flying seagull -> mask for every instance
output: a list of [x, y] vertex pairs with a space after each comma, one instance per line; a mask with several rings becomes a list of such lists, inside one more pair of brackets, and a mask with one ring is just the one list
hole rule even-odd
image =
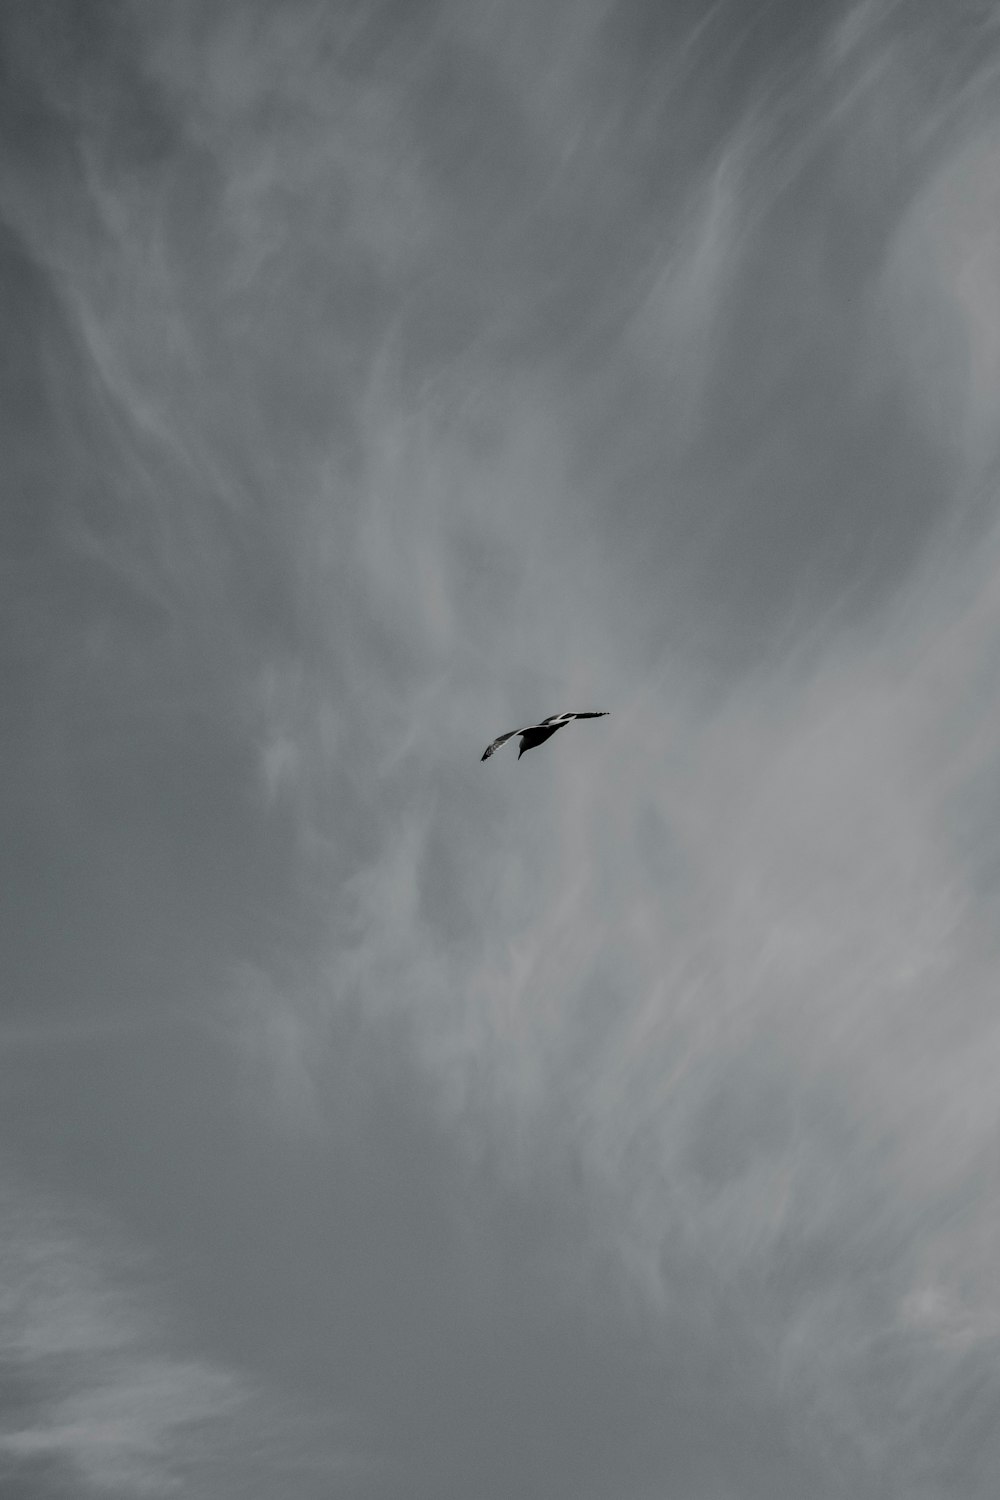
[[486, 748], [481, 758], [484, 761], [491, 757], [505, 742], [517, 735], [521, 736], [518, 758], [526, 751], [543, 743], [557, 731], [570, 721], [576, 719], [586, 719], [607, 716], [609, 711], [593, 711], [595, 712], [565, 713], [551, 716], [538, 723], [508, 732], [502, 735]]

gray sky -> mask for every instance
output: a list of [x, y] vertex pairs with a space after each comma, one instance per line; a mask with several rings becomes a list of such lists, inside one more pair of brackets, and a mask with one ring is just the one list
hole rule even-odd
[[[1000, 22], [979, 0], [809, 5], [651, 0], [139, 3], [6, 6], [0, 120], [2, 735], [0, 1115], [0, 1476], [10, 1497], [364, 1497], [368, 1500], [992, 1500], [1000, 1465], [1000, 1027], [997, 1023], [1000, 721]], [[538, 715], [609, 708], [518, 763], [515, 746], [480, 764], [488, 740]]]

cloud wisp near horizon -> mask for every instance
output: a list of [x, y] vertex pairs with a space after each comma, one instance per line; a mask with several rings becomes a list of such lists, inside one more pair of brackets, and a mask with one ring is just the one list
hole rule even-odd
[[[580, 1], [94, 4], [25, 7], [4, 17], [0, 237], [3, 284], [3, 1013], [0, 1471], [13, 1494], [434, 1497], [988, 1499], [1000, 1464], [997, 940], [1000, 587], [997, 408], [1000, 401], [1000, 27], [984, 5]], [[479, 759], [493, 736], [536, 715], [595, 707], [611, 715], [524, 758]]]

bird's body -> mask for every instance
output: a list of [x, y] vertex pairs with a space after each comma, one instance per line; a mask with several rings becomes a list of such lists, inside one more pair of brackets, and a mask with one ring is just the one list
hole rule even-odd
[[514, 736], [520, 735], [518, 758], [526, 751], [543, 743], [571, 720], [607, 716], [608, 711], [592, 711], [586, 712], [557, 714], [535, 724], [505, 733], [488, 746], [481, 758], [484, 761], [492, 756], [495, 751]]

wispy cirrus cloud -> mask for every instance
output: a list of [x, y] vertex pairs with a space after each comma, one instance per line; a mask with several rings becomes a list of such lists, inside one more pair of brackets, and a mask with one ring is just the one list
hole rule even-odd
[[[201, 1480], [209, 1493], [251, 1493], [313, 1460], [309, 1484], [356, 1484], [352, 1443], [279, 1390], [362, 1415], [379, 1495], [708, 1494], [991, 1498], [996, 1467], [995, 1023], [997, 542], [995, 524], [995, 34], [976, 6], [687, 6], [574, 6], [247, 6], [124, 8], [96, 35], [16, 54], [44, 127], [5, 165], [0, 193], [37, 434], [6, 433], [48, 509], [11, 575], [21, 715], [5, 717], [13, 827], [33, 836], [9, 889], [22, 1012], [3, 1032], [20, 1091], [8, 1118], [40, 1180], [70, 1178], [145, 1227], [164, 1265], [163, 1305], [97, 1227], [37, 1196], [4, 1282], [15, 1289], [9, 1346], [28, 1395], [4, 1439], [6, 1458], [129, 1491]], [[589, 706], [613, 713], [523, 760], [478, 761], [485, 742], [533, 713]]]
[[0, 1469], [11, 1486], [36, 1486], [34, 1494], [60, 1493], [67, 1484], [78, 1493], [162, 1496], [207, 1484], [217, 1495], [255, 1494], [264, 1462], [270, 1484], [280, 1471], [305, 1494], [337, 1477], [346, 1484], [369, 1467], [338, 1422], [329, 1423], [236, 1370], [183, 1349], [171, 1325], [168, 1301], [156, 1284], [153, 1258], [137, 1252], [112, 1226], [89, 1211], [25, 1187], [7, 1173], [3, 1187], [5, 1229], [0, 1256], [0, 1345], [6, 1369], [5, 1409], [0, 1436]]

